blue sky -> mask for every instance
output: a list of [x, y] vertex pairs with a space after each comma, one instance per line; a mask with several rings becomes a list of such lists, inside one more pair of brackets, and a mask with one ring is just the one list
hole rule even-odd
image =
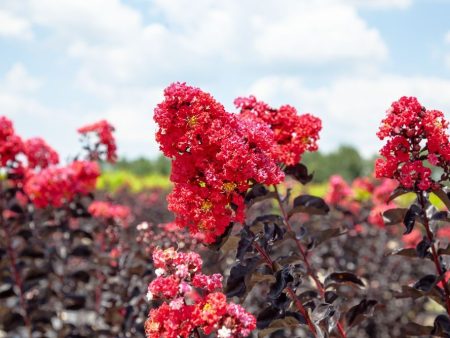
[[233, 99], [238, 96], [253, 94], [275, 106], [287, 103], [294, 105], [300, 113], [309, 112], [322, 118], [324, 127], [320, 143], [321, 149], [329, 151], [341, 144], [354, 144], [366, 155], [376, 152], [380, 145], [375, 135], [379, 123], [390, 103], [402, 95], [415, 95], [427, 107], [443, 110], [450, 118], [450, 0], [196, 0], [20, 0], [0, 0], [0, 113], [12, 118], [19, 133], [25, 137], [42, 136], [65, 156], [76, 153], [78, 148], [77, 127], [104, 117], [116, 125], [119, 154], [129, 157], [157, 155], [159, 149], [154, 140], [155, 125], [152, 120], [153, 108], [161, 100], [163, 88], [173, 81], [184, 81], [209, 91], [231, 111]]

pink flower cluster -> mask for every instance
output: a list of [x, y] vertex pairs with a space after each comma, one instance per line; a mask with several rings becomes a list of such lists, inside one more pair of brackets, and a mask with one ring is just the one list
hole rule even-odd
[[[202, 274], [202, 261], [199, 255], [193, 252], [181, 253], [172, 248], [164, 250], [156, 249], [153, 254], [154, 265], [157, 278], [149, 284], [147, 296], [147, 300], [159, 299], [165, 301], [157, 308], [150, 310], [149, 317], [145, 323], [146, 336], [150, 338], [166, 337], [164, 338], [190, 337], [195, 330], [201, 330], [207, 335], [216, 332], [218, 338], [230, 338], [247, 337], [256, 326], [256, 318], [240, 306], [233, 303], [228, 303], [225, 295], [221, 292], [222, 286], [222, 278], [221, 274], [207, 275]], [[201, 289], [201, 293], [196, 292]]]
[[101, 120], [95, 123], [87, 125], [78, 129], [78, 132], [81, 134], [86, 135], [90, 133], [93, 133], [97, 135], [99, 141], [99, 145], [103, 145], [106, 149], [106, 160], [111, 163], [114, 163], [117, 159], [117, 151], [115, 139], [113, 135], [114, 127], [110, 123], [105, 120]]
[[49, 146], [42, 138], [37, 137], [29, 139], [24, 142], [24, 152], [27, 158], [29, 167], [34, 169], [35, 168], [39, 168], [44, 169], [51, 165], [59, 164], [59, 157], [58, 153]]
[[328, 191], [325, 197], [325, 201], [329, 204], [335, 206], [341, 207], [355, 214], [359, 212], [360, 208], [360, 203], [354, 199], [354, 191], [346, 181], [339, 175], [334, 175], [330, 177]]
[[23, 143], [21, 138], [17, 135], [15, 133], [12, 122], [7, 118], [3, 116], [0, 116], [0, 166], [4, 167], [8, 165], [11, 161], [15, 161], [18, 154], [23, 153]]
[[90, 204], [88, 209], [89, 213], [94, 217], [107, 220], [112, 219], [124, 225], [127, 225], [127, 221], [129, 217], [131, 212], [129, 207], [104, 201], [95, 201]]
[[277, 109], [272, 108], [265, 103], [257, 100], [253, 95], [246, 98], [237, 98], [234, 103], [236, 107], [241, 109], [241, 114], [246, 117], [263, 123], [269, 125], [274, 134], [274, 145], [273, 152], [277, 162], [289, 165], [294, 165], [300, 162], [302, 154], [306, 151], [317, 151], [318, 147], [317, 143], [322, 126], [320, 119], [309, 114], [298, 115], [296, 109], [289, 105], [284, 105]]
[[[51, 165], [59, 163], [59, 157], [56, 151], [49, 146], [42, 138], [36, 137], [23, 141], [21, 137], [16, 134], [12, 123], [9, 119], [3, 116], [0, 116], [0, 166], [3, 167], [9, 166], [10, 171], [14, 173], [21, 173], [23, 174], [31, 169], [43, 169]], [[24, 162], [24, 161], [26, 159], [26, 166]]]
[[38, 172], [30, 172], [27, 177], [25, 182], [24, 191], [32, 201], [37, 208], [44, 208], [48, 206], [59, 207], [70, 201], [77, 195], [84, 195], [90, 193], [95, 189], [96, 181], [100, 173], [100, 168], [96, 162], [84, 161], [74, 161], [68, 165], [60, 167], [52, 166], [44, 169]]
[[329, 204], [350, 211], [355, 215], [358, 215], [361, 209], [361, 203], [366, 202], [370, 207], [370, 213], [367, 220], [371, 224], [381, 228], [385, 227], [384, 221], [382, 215], [385, 211], [396, 207], [395, 202], [388, 202], [390, 195], [398, 185], [397, 181], [389, 179], [375, 180], [365, 177], [355, 179], [351, 186], [339, 175], [334, 175], [330, 178], [328, 191], [325, 197], [325, 201]]
[[[4, 116], [0, 116], [0, 167], [6, 168], [11, 183], [15, 186], [23, 187], [24, 191], [37, 208], [44, 208], [48, 206], [59, 207], [71, 201], [78, 195], [86, 195], [95, 189], [96, 181], [100, 174], [100, 167], [96, 162], [92, 161], [77, 160], [65, 166], [56, 166], [59, 162], [59, 155], [41, 138], [37, 137], [23, 141], [15, 132], [12, 122]], [[99, 122], [79, 129], [79, 133], [97, 132], [101, 143], [107, 146], [109, 160], [115, 159], [116, 146], [112, 135], [113, 127], [106, 121]], [[126, 212], [119, 208], [114, 208], [113, 214], [122, 218]], [[98, 159], [91, 155], [96, 160]]]
[[223, 233], [230, 222], [241, 222], [244, 218], [244, 194], [253, 183], [276, 184], [283, 180], [284, 176], [272, 156], [274, 134], [266, 124], [255, 119], [241, 118], [226, 111], [211, 95], [182, 83], [174, 83], [164, 90], [165, 100], [156, 107], [154, 118], [159, 127], [156, 137], [164, 154], [172, 159], [171, 181], [175, 183], [173, 191], [168, 197], [169, 209], [176, 213], [176, 223], [182, 227], [188, 227], [192, 233], [203, 233], [205, 242], [210, 243]]
[[382, 216], [385, 211], [398, 207], [394, 201], [387, 202], [393, 191], [397, 188], [398, 184], [395, 180], [387, 179], [382, 179], [379, 184], [379, 185], [374, 188], [371, 199], [373, 205], [368, 218], [368, 222], [381, 228], [385, 228], [385, 224]]
[[[383, 158], [377, 159], [375, 171], [377, 177], [384, 177], [396, 179], [403, 187], [408, 189], [428, 191], [438, 189], [442, 181], [448, 179], [450, 171], [450, 141], [447, 132], [448, 124], [442, 112], [435, 110], [426, 110], [415, 97], [403, 97], [391, 105], [377, 135], [381, 140], [388, 138], [387, 142], [380, 152]], [[444, 173], [441, 180], [435, 182], [432, 177], [432, 167], [441, 168]], [[426, 159], [429, 165], [423, 165]]]

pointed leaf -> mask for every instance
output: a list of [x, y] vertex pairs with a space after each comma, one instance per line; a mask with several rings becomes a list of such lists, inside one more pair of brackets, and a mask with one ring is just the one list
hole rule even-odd
[[349, 283], [357, 285], [363, 287], [365, 286], [362, 280], [354, 274], [349, 272], [337, 272], [330, 274], [325, 280], [324, 284], [328, 287], [333, 284], [339, 283]]
[[287, 166], [284, 170], [284, 172], [288, 175], [293, 177], [297, 180], [304, 185], [305, 185], [310, 182], [313, 178], [313, 174], [309, 174], [308, 171], [307, 167], [303, 164], [302, 163], [298, 163], [298, 164], [290, 166]]

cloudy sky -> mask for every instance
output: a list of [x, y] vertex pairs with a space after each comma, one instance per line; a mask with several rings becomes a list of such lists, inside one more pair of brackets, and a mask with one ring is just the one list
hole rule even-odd
[[286, 103], [296, 106], [299, 112], [310, 112], [322, 118], [324, 127], [320, 144], [322, 149], [331, 150], [344, 143], [356, 145], [367, 156], [380, 147], [375, 135], [379, 122], [390, 103], [402, 95], [416, 95], [425, 106], [443, 110], [450, 118], [450, 0], [130, 0], [0, 0], [0, 113], [14, 120], [17, 130], [24, 136], [43, 136], [65, 156], [76, 153], [78, 148], [77, 127], [101, 118], [109, 119], [116, 127], [120, 154], [130, 157], [141, 155], [154, 156], [159, 152], [154, 140], [155, 125], [152, 119], [153, 108], [162, 98], [163, 88], [173, 81], [184, 81], [210, 92], [232, 112], [232, 100], [238, 96], [253, 94], [274, 106]]

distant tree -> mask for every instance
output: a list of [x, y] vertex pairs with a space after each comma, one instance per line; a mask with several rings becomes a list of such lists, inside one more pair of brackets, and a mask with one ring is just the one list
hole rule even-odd
[[159, 174], [169, 176], [171, 168], [170, 160], [161, 155], [160, 155], [155, 159], [149, 159], [142, 157], [133, 160], [129, 160], [125, 158], [120, 159], [115, 166], [114, 170], [123, 170], [128, 171], [138, 176], [144, 176], [150, 174]]
[[[362, 157], [356, 148], [348, 145], [342, 145], [337, 149], [329, 153], [316, 152], [304, 154], [302, 162], [308, 166], [309, 170], [315, 172], [314, 181], [318, 183], [326, 182], [332, 174], [337, 174], [343, 176], [346, 180], [350, 181], [357, 177], [371, 174], [373, 170], [373, 164], [376, 157], [370, 159], [366, 159]], [[150, 159], [141, 157], [131, 160], [124, 158], [120, 159], [115, 167], [108, 166], [105, 170], [124, 170], [132, 173], [138, 176], [143, 176], [151, 174], [158, 174], [168, 176], [171, 170], [171, 163], [166, 157], [159, 155], [156, 159]]]
[[367, 160], [362, 157], [356, 148], [348, 145], [342, 145], [336, 150], [327, 154], [319, 152], [305, 154], [302, 162], [307, 165], [310, 170], [315, 172], [314, 182], [324, 182], [328, 180], [331, 175], [336, 174], [340, 175], [349, 182], [359, 176], [364, 176], [370, 174], [373, 169], [373, 163], [374, 159]]
[[170, 160], [166, 157], [162, 155], [158, 155], [160, 156], [154, 161], [154, 168], [157, 173], [164, 175], [169, 176], [171, 171], [171, 164]]

